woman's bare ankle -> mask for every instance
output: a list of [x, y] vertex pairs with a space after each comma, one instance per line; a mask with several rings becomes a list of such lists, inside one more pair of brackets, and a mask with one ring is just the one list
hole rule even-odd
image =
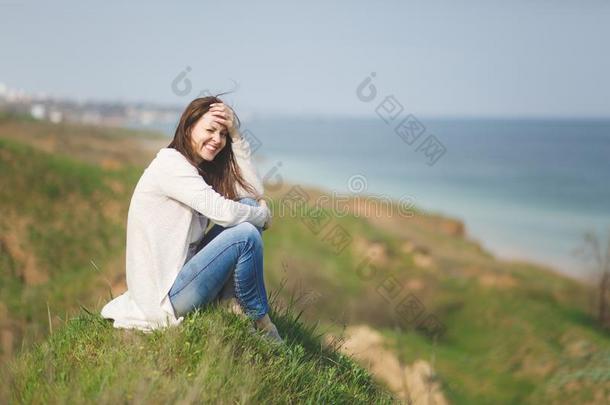
[[273, 325], [274, 326], [268, 314], [265, 314], [264, 316], [254, 321], [257, 329], [269, 330], [272, 326]]

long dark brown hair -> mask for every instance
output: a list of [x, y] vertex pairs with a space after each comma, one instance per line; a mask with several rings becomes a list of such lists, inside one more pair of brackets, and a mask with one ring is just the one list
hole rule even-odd
[[[173, 139], [167, 147], [175, 149], [184, 155], [191, 164], [197, 168], [199, 173], [207, 184], [211, 185], [214, 190], [226, 198], [233, 200], [237, 200], [237, 192], [236, 185], [238, 184], [246, 191], [252, 194], [256, 194], [254, 188], [243, 178], [232, 149], [232, 138], [227, 134], [227, 141], [225, 146], [212, 161], [204, 160], [198, 164], [196, 154], [191, 145], [191, 132], [196, 122], [210, 109], [210, 104], [224, 102], [217, 96], [208, 96], [195, 99], [188, 105], [182, 114]], [[236, 114], [234, 112], [235, 127], [239, 128], [241, 124]]]

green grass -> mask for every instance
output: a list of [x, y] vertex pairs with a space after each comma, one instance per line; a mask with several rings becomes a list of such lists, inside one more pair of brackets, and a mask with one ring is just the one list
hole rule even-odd
[[[45, 336], [45, 325], [47, 321], [47, 303], [53, 313], [61, 314], [74, 308], [79, 300], [88, 305], [94, 303], [96, 272], [91, 260], [104, 270], [120, 256], [125, 246], [124, 218], [114, 218], [107, 209], [112, 204], [118, 206], [119, 212], [126, 213], [127, 193], [118, 194], [109, 188], [107, 181], [114, 180], [121, 182], [126, 192], [133, 181], [132, 169], [111, 172], [96, 166], [41, 152], [29, 146], [10, 140], [0, 139], [0, 208], [3, 214], [0, 219], [0, 275], [3, 281], [0, 285], [0, 298], [17, 326], [15, 330], [18, 340], [25, 339], [27, 344]], [[23, 274], [26, 268], [47, 278], [48, 282], [28, 284]]]
[[[25, 251], [36, 259], [36, 267], [50, 276], [43, 285], [25, 285], [19, 275], [24, 263], [3, 251], [0, 255], [0, 301], [5, 304], [17, 331], [16, 342], [26, 342], [19, 357], [11, 395], [26, 402], [60, 402], [71, 400], [73, 394], [103, 402], [128, 400], [126, 394], [149, 396], [163, 402], [187, 397], [190, 389], [202, 398], [214, 399], [214, 392], [196, 391], [207, 384], [230, 395], [226, 401], [260, 400], [269, 393], [292, 403], [305, 394], [304, 401], [318, 402], [304, 384], [305, 380], [322, 390], [323, 382], [315, 377], [337, 379], [330, 365], [344, 361], [319, 351], [319, 340], [282, 314], [277, 321], [281, 330], [289, 335], [291, 352], [277, 354], [249, 339], [237, 320], [211, 308], [193, 317], [193, 323], [159, 336], [128, 334], [109, 328], [95, 316], [83, 314], [60, 329], [58, 319], [79, 310], [79, 304], [98, 310], [101, 298], [108, 295], [105, 277], [122, 276], [127, 205], [143, 167], [129, 165], [113, 171], [58, 155], [45, 153], [21, 143], [0, 139], [0, 237], [10, 232], [21, 240]], [[417, 268], [412, 255], [400, 250], [404, 236], [351, 215], [333, 219], [329, 226], [340, 225], [352, 236], [383, 244], [387, 250], [387, 263], [369, 280], [358, 275], [357, 269], [366, 255], [352, 244], [337, 255], [321, 235], [314, 235], [298, 217], [275, 218], [271, 229], [265, 232], [265, 277], [269, 290], [275, 290], [285, 281], [288, 287], [279, 294], [287, 302], [295, 293], [312, 292], [317, 295], [302, 314], [305, 324], [319, 322], [328, 331], [339, 332], [342, 324], [368, 324], [380, 330], [393, 343], [394, 351], [405, 365], [421, 358], [430, 361], [438, 374], [446, 397], [454, 404], [553, 403], [604, 403], [598, 399], [610, 396], [610, 363], [598, 360], [610, 353], [610, 336], [597, 327], [590, 310], [590, 288], [530, 264], [498, 262], [467, 239], [447, 236], [426, 226], [426, 219], [400, 225], [415, 242], [430, 248], [439, 265], [433, 269]], [[391, 275], [403, 286], [417, 278], [424, 287], [414, 292], [430, 313], [436, 314], [446, 327], [446, 333], [437, 342], [402, 322], [395, 308], [377, 293], [378, 285]], [[515, 284], [506, 288], [481, 285], [479, 275], [509, 274]], [[334, 372], [355, 384], [344, 389], [366, 398], [367, 385], [356, 387], [364, 380], [348, 379], [344, 366], [337, 367]], [[30, 351], [29, 343], [40, 342], [49, 333], [47, 302], [55, 334]], [[211, 362], [188, 363], [193, 356], [212, 356], [225, 350], [231, 355], [211, 357]], [[288, 367], [295, 382], [283, 381], [277, 367]], [[347, 398], [337, 386], [328, 401]], [[130, 373], [132, 364], [145, 371], [142, 378]], [[153, 371], [161, 358], [164, 372], [156, 376]], [[226, 367], [234, 370], [235, 377], [221, 373]], [[468, 268], [478, 268], [478, 275], [468, 276]], [[189, 328], [202, 334], [192, 338]], [[43, 133], [41, 123], [30, 123]], [[78, 128], [67, 128], [66, 132], [78, 132]], [[98, 343], [103, 353], [94, 353]], [[184, 349], [187, 343], [198, 349]], [[66, 347], [73, 347], [76, 359]], [[92, 258], [101, 271], [91, 265]], [[118, 193], [110, 185], [120, 186]]]
[[17, 357], [9, 366], [10, 372], [3, 376], [2, 403], [90, 403], [109, 404], [137, 401], [144, 403], [199, 403], [203, 402], [283, 404], [287, 403], [380, 404], [393, 402], [392, 397], [372, 380], [368, 372], [330, 347], [322, 347], [319, 334], [312, 327], [306, 326], [290, 308], [271, 314], [287, 344], [277, 347], [246, 330], [247, 321], [213, 305], [190, 313], [180, 325], [151, 333], [114, 329], [110, 322], [87, 310], [69, 321], [44, 342]]
[[[320, 235], [314, 235], [301, 221], [300, 217], [276, 220], [271, 231], [265, 235], [266, 270], [320, 293], [320, 298], [307, 310], [308, 320], [321, 319], [329, 329], [342, 323], [353, 324], [364, 323], [380, 329], [394, 344], [395, 351], [405, 365], [422, 358], [432, 363], [442, 383], [442, 389], [448, 399], [454, 404], [501, 404], [584, 403], [590, 398], [610, 398], [610, 371], [597, 379], [604, 366], [594, 366], [590, 360], [610, 351], [608, 334], [597, 327], [587, 305], [589, 290], [577, 282], [526, 264], [502, 264], [481, 253], [482, 274], [507, 274], [514, 278], [515, 285], [507, 287], [484, 287], [474, 278], [464, 277], [461, 271], [454, 270], [469, 265], [468, 260], [458, 256], [448, 258], [439, 271], [428, 271], [414, 267], [411, 255], [400, 252], [397, 238], [361, 219], [349, 217], [332, 219], [354, 236], [364, 236], [371, 241], [381, 241], [387, 248], [389, 263], [369, 279], [359, 278], [356, 269], [364, 254], [350, 247], [336, 255]], [[425, 289], [414, 292], [429, 313], [435, 313], [446, 327], [446, 333], [436, 342], [416, 330], [413, 325], [402, 323], [393, 303], [386, 302], [375, 290], [390, 274], [404, 286], [410, 279], [419, 278], [425, 280]], [[457, 250], [477, 251], [469, 241], [434, 235], [444, 245], [454, 245]], [[572, 353], [570, 347], [577, 342], [587, 342], [590, 350], [584, 354]], [[556, 384], [565, 375], [582, 377], [569, 388]], [[287, 272], [282, 272], [280, 262], [288, 263]]]

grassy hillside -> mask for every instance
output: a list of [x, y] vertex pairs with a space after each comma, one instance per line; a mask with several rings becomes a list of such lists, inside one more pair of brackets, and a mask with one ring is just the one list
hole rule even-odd
[[41, 336], [48, 327], [47, 303], [51, 313], [62, 315], [80, 301], [90, 301], [96, 274], [92, 262], [104, 268], [111, 263], [118, 264], [124, 247], [124, 220], [120, 217], [126, 214], [124, 204], [111, 201], [125, 192], [123, 180], [114, 179], [115, 175], [104, 171], [98, 167], [43, 153], [13, 141], [0, 140], [0, 207], [2, 214], [0, 221], [1, 275], [3, 282], [0, 286], [0, 301], [8, 318], [2, 321], [4, 330], [9, 322], [14, 343], [25, 339], [25, 345]]
[[306, 327], [289, 312], [273, 315], [289, 344], [277, 347], [248, 332], [245, 320], [218, 308], [209, 308], [189, 314], [179, 327], [147, 334], [137, 331], [118, 331], [98, 315], [83, 312], [49, 337], [47, 341], [21, 356], [10, 376], [3, 378], [3, 389], [0, 398], [12, 403], [87, 403], [114, 404], [118, 402], [166, 403], [199, 403], [203, 402], [250, 403], [393, 403], [392, 397], [374, 383], [368, 372], [348, 358], [330, 349], [322, 349], [319, 338], [310, 328]]
[[[296, 293], [307, 324], [319, 322], [322, 329], [339, 335], [347, 324], [368, 324], [384, 334], [385, 344], [405, 365], [424, 358], [434, 366], [446, 397], [453, 403], [601, 403], [610, 397], [610, 336], [598, 329], [590, 315], [591, 289], [581, 283], [528, 263], [498, 261], [465, 236], [461, 223], [416, 209], [413, 216], [397, 215], [398, 207], [383, 207], [383, 214], [363, 216], [362, 198], [349, 200], [349, 216], [334, 212], [318, 190], [306, 189], [304, 209], [290, 211], [294, 184], [277, 183], [268, 187], [275, 216], [272, 228], [264, 233], [266, 281], [273, 291], [283, 282], [287, 283], [277, 300], [285, 302]], [[107, 134], [102, 130], [5, 119], [0, 121], [1, 265], [0, 312], [5, 308], [0, 327], [4, 337], [8, 336], [14, 350], [24, 341], [24, 351], [14, 362], [21, 380], [35, 376], [37, 371], [57, 374], [43, 391], [65, 399], [68, 392], [83, 390], [86, 398], [114, 399], [145, 381], [128, 374], [130, 370], [114, 371], [111, 364], [125, 368], [126, 350], [114, 349], [120, 336], [91, 316], [80, 313], [79, 303], [97, 312], [109, 297], [109, 287], [115, 295], [124, 290], [124, 245], [126, 213], [132, 191], [145, 163], [151, 159], [160, 140], [136, 133]], [[183, 398], [187, 391], [189, 372], [210, 383], [214, 371], [199, 372], [206, 362], [195, 363], [187, 372], [171, 360], [172, 373], [183, 373], [176, 391], [163, 398]], [[146, 354], [138, 355], [144, 370], [150, 370], [152, 360], [176, 353], [146, 336], [141, 337]], [[201, 329], [213, 324], [222, 330], [239, 332], [239, 325], [219, 312], [207, 311], [193, 322]], [[117, 360], [108, 365], [92, 350], [85, 329]], [[62, 354], [61, 344], [89, 345], [78, 358], [65, 358]], [[50, 150], [44, 146], [48, 137], [67, 137], [67, 147]], [[307, 349], [313, 338], [293, 334], [293, 350], [300, 345]], [[331, 230], [340, 230], [347, 239], [340, 247], [327, 237]], [[54, 332], [42, 348], [28, 349], [32, 342], [39, 342], [49, 333], [49, 321]], [[95, 153], [86, 145], [90, 135], [105, 153]], [[66, 313], [83, 315], [82, 319], [64, 326]], [[156, 337], [186, 343], [188, 338], [179, 334]], [[99, 374], [77, 360], [86, 358], [102, 370]], [[15, 391], [23, 399], [32, 398], [22, 384]], [[279, 331], [290, 334], [291, 322], [282, 320]], [[84, 377], [61, 377], [75, 367]], [[265, 359], [257, 366], [276, 377]], [[243, 347], [243, 340], [232, 340], [231, 348]], [[258, 391], [247, 391], [256, 399], [262, 399]], [[159, 376], [159, 387], [168, 382]], [[286, 395], [296, 395], [296, 391], [287, 389]], [[236, 373], [246, 380], [245, 370]], [[249, 343], [242, 348], [256, 351]], [[207, 334], [217, 340], [223, 335]]]
[[125, 224], [130, 195], [145, 163], [150, 160], [153, 150], [167, 141], [158, 135], [133, 131], [73, 125], [55, 125], [23, 118], [0, 116], [0, 247], [0, 314], [1, 360], [5, 359], [15, 350], [44, 338], [52, 325], [61, 323], [70, 311], [79, 308], [79, 304], [93, 305], [99, 302], [100, 293], [114, 286], [115, 290], [124, 284]]
[[[610, 340], [608, 334], [599, 329], [590, 313], [591, 289], [576, 281], [527, 263], [499, 262], [474, 243], [454, 232], [458, 228], [436, 217], [418, 211], [412, 219], [394, 215], [391, 219], [339, 217], [327, 206], [325, 211], [331, 219], [327, 229], [339, 224], [353, 239], [338, 255], [330, 243], [324, 240], [324, 230], [315, 235], [306, 224], [307, 215], [288, 216], [276, 221], [273, 230], [266, 235], [267, 268], [271, 270], [270, 278], [285, 276], [296, 290], [299, 285], [306, 287], [314, 297], [307, 312], [310, 320], [321, 318], [343, 324], [366, 324], [374, 326], [386, 336], [388, 344], [405, 364], [424, 358], [432, 363], [442, 381], [445, 394], [453, 403], [533, 403], [602, 403], [610, 400]], [[275, 208], [286, 202], [289, 184], [276, 193]], [[441, 324], [432, 331], [420, 320], [429, 314]], [[317, 201], [316, 192], [310, 190], [311, 202]]]

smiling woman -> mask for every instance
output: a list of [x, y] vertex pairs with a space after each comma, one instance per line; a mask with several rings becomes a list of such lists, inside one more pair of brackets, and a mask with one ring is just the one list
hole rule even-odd
[[[274, 342], [282, 342], [277, 329], [268, 316], [269, 309], [263, 275], [262, 231], [269, 226], [271, 214], [263, 198], [263, 184], [251, 161], [249, 145], [239, 132], [233, 111], [215, 96], [194, 99], [183, 112], [172, 141], [166, 148], [162, 148], [144, 172], [135, 188], [128, 211], [126, 273], [128, 291], [106, 304], [102, 311], [102, 317], [113, 320], [116, 328], [135, 328], [147, 331], [157, 328], [181, 323], [185, 315], [221, 297], [227, 298], [234, 310], [249, 317], [268, 339]], [[216, 224], [204, 235], [209, 219]]]
[[196, 123], [191, 132], [191, 145], [201, 159], [198, 163], [202, 160], [213, 161], [219, 151], [223, 149], [227, 142], [228, 131], [226, 126], [215, 121], [223, 118], [217, 118], [230, 114], [230, 109], [223, 104], [217, 105], [211, 104], [208, 112]]
[[217, 97], [204, 97], [193, 100], [187, 107], [181, 117], [173, 138], [167, 148], [173, 148], [183, 154], [191, 164], [196, 167], [203, 178], [214, 190], [230, 199], [236, 199], [240, 188], [248, 193], [260, 198], [262, 194], [258, 195], [253, 185], [260, 180], [251, 175], [248, 179], [243, 178], [253, 172], [250, 159], [242, 159], [243, 167], [238, 166], [235, 155], [233, 144], [238, 142], [237, 149], [245, 141], [241, 136], [238, 129], [240, 123], [236, 114]]

